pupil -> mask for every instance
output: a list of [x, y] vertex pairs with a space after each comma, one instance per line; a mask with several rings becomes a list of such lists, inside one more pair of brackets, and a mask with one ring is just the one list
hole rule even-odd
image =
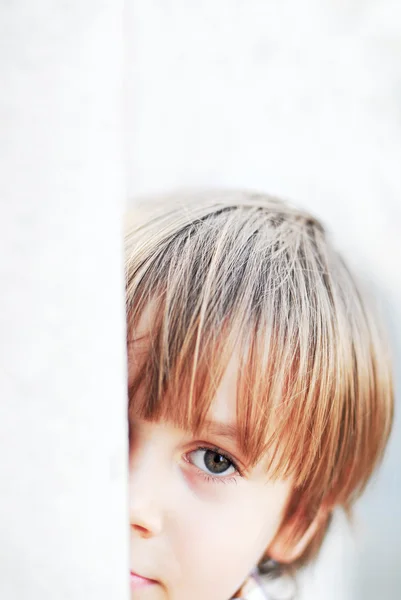
[[231, 464], [229, 460], [223, 456], [213, 451], [209, 450], [205, 453], [204, 460], [206, 466], [211, 472], [216, 473], [221, 473], [228, 469]]

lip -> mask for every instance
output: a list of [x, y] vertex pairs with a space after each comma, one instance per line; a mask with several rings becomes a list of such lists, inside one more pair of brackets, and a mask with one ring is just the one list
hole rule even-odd
[[138, 589], [152, 585], [156, 584], [157, 582], [156, 580], [150, 579], [142, 576], [132, 571], [130, 573], [130, 580], [131, 588], [134, 589]]

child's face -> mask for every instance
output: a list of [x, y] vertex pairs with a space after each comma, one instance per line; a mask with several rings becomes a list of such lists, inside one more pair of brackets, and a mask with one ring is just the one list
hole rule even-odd
[[[291, 489], [291, 481], [269, 481], [263, 460], [250, 470], [243, 472], [245, 460], [227, 427], [235, 424], [236, 394], [236, 361], [233, 357], [226, 371], [209, 414], [210, 425], [196, 437], [165, 422], [154, 423], [137, 420], [131, 424], [130, 461], [130, 478], [131, 572], [156, 581], [151, 582], [131, 576], [131, 598], [141, 600], [228, 600], [240, 586], [268, 547], [279, 527]], [[132, 379], [136, 364], [131, 360], [128, 376]]]

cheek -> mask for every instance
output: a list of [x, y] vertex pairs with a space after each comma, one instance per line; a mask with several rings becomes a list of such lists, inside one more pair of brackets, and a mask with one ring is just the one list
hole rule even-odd
[[[195, 490], [186, 500], [174, 526], [174, 545], [176, 554], [182, 568], [182, 572], [187, 583], [186, 592], [194, 600], [207, 598], [211, 600], [226, 600], [238, 589], [257, 562], [274, 535], [278, 524], [277, 510], [269, 510], [269, 499], [265, 496], [258, 498], [234, 483], [204, 483], [194, 482]], [[185, 597], [184, 588], [182, 594], [178, 596], [180, 600]]]

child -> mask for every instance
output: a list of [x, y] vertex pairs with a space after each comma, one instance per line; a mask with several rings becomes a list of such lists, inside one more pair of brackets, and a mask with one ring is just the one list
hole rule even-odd
[[[332, 248], [320, 223], [310, 215], [275, 198], [260, 194], [218, 191], [165, 198], [137, 208], [128, 216], [125, 242], [129, 377], [131, 576], [132, 598], [148, 600], [228, 600], [232, 598], [271, 598], [260, 574], [288, 576], [317, 556], [335, 506], [343, 507], [348, 513], [382, 456], [391, 428], [393, 408], [392, 381], [387, 348], [356, 283], [336, 251]], [[257, 579], [260, 591], [251, 591]]]

